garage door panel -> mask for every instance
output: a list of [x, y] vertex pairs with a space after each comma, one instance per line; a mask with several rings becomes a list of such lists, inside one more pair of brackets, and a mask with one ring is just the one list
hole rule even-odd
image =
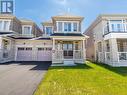
[[40, 61], [52, 61], [52, 51], [51, 50], [53, 49], [49, 48], [38, 48], [37, 55], [37, 60]]
[[[42, 48], [44, 47], [39, 47], [36, 49], [31, 48], [33, 47], [18, 47], [17, 52], [17, 61], [48, 61], [52, 61], [52, 48], [46, 47]], [[35, 51], [32, 50], [36, 50], [36, 54]], [[33, 58], [37, 58], [35, 59], [33, 60]], [[33, 54], [34, 52], [34, 56]]]
[[32, 61], [32, 47], [26, 47], [28, 48], [24, 47], [19, 47], [17, 53], [17, 61]]

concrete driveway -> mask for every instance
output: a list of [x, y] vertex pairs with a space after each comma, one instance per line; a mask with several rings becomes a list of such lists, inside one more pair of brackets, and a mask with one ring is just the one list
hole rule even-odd
[[44, 76], [48, 68], [51, 64], [51, 62], [22, 62], [24, 63], [20, 62], [15, 63], [17, 62], [13, 63], [3, 64], [0, 64], [0, 95], [32, 95], [36, 89], [38, 85]]

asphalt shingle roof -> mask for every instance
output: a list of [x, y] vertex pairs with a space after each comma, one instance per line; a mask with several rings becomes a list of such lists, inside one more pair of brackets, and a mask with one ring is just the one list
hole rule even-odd
[[55, 33], [50, 36], [85, 36], [83, 34], [79, 33]]

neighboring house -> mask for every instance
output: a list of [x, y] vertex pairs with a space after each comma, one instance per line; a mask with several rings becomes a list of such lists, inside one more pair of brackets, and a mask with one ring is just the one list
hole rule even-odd
[[[81, 24], [83, 20], [83, 17], [78, 16], [74, 16], [66, 14], [64, 15], [54, 16], [51, 21], [45, 22], [42, 23], [43, 27], [43, 33], [40, 29], [33, 21], [24, 19], [18, 19], [14, 16], [10, 15], [0, 15], [0, 27], [2, 27], [0, 33], [0, 63], [2, 63], [10, 61], [52, 61], [52, 63], [64, 63], [65, 65], [77, 63], [84, 63], [86, 59], [85, 56], [86, 55], [85, 50], [85, 41], [88, 37], [82, 34], [81, 29]], [[7, 19], [10, 22], [6, 22]]]
[[85, 32], [84, 34], [85, 34], [90, 37], [87, 41], [86, 50], [86, 55], [87, 59], [94, 61], [95, 61], [111, 65], [112, 66], [127, 66], [127, 15], [111, 14], [113, 15], [108, 14], [110, 15], [106, 14], [108, 15], [100, 15], [91, 25]]

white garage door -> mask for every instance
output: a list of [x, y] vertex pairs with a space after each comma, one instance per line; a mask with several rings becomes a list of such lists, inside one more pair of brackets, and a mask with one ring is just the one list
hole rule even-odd
[[52, 48], [48, 47], [44, 48], [46, 47], [41, 48], [43, 47], [39, 48], [41, 47], [37, 48], [37, 61], [52, 61]]
[[17, 61], [32, 61], [32, 47], [18, 47], [17, 54]]

